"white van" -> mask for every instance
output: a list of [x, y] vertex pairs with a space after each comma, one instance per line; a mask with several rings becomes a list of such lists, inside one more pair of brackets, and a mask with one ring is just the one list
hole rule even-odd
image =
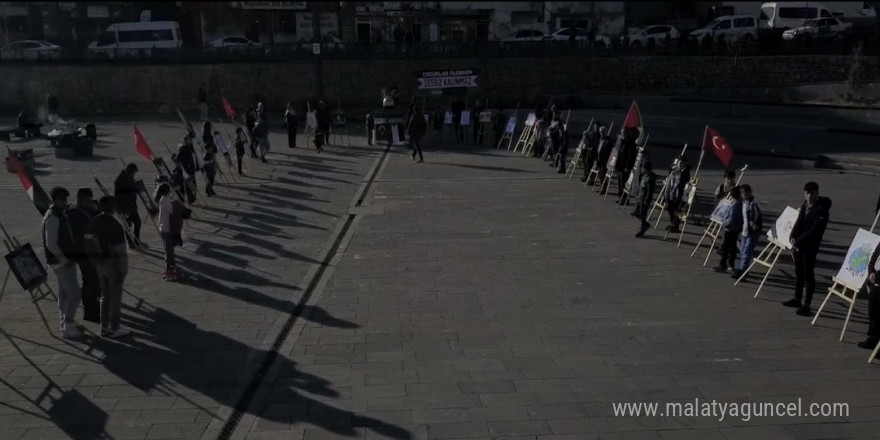
[[709, 38], [713, 41], [717, 41], [721, 35], [727, 41], [737, 41], [742, 39], [744, 43], [748, 43], [757, 39], [758, 26], [756, 17], [751, 15], [727, 15], [716, 18], [700, 29], [693, 31], [689, 34], [689, 38], [695, 39], [698, 42], [703, 42], [705, 38]]
[[867, 2], [833, 2], [826, 5], [816, 2], [775, 2], [773, 3], [764, 3], [761, 8], [761, 13], [759, 27], [763, 29], [778, 29], [785, 30], [800, 27], [808, 20], [812, 20], [835, 17], [843, 21], [852, 23], [857, 26], [864, 26], [871, 27], [876, 26], [876, 10]]
[[136, 22], [116, 23], [109, 26], [99, 38], [88, 46], [88, 50], [96, 52], [132, 49], [170, 49], [183, 47], [179, 23], [171, 21], [155, 21], [153, 22]]

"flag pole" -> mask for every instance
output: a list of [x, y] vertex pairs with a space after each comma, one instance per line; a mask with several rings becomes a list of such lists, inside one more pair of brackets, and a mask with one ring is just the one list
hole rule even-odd
[[703, 160], [705, 152], [705, 141], [708, 129], [708, 125], [706, 125], [704, 131], [704, 135], [702, 143], [701, 152], [696, 169], [692, 177], [691, 182], [698, 182], [698, 174], [700, 170], [701, 164]]

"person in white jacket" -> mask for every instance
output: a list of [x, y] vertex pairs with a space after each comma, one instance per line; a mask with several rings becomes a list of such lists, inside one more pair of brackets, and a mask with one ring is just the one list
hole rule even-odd
[[75, 324], [75, 317], [81, 298], [80, 284], [77, 274], [77, 265], [74, 257], [75, 249], [74, 236], [69, 223], [66, 212], [68, 205], [69, 192], [65, 188], [55, 187], [50, 192], [52, 203], [43, 220], [42, 241], [46, 261], [56, 275], [58, 283], [58, 303], [62, 336], [66, 339], [77, 339], [83, 336]]

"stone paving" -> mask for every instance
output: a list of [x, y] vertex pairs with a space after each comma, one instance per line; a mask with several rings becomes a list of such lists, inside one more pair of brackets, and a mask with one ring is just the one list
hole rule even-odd
[[[843, 306], [835, 306], [813, 326], [778, 303], [791, 295], [792, 266], [784, 260], [756, 301], [753, 282], [734, 286], [731, 279], [700, 266], [702, 258], [688, 258], [701, 230], [690, 225], [680, 249], [654, 229], [645, 240], [634, 239], [637, 221], [575, 180], [566, 180], [540, 161], [504, 151], [427, 143], [424, 163], [414, 163], [397, 147], [386, 156], [360, 207], [350, 209], [382, 153], [381, 147], [334, 147], [326, 154], [283, 148], [283, 135], [275, 134], [269, 165], [249, 164], [249, 177], [233, 185], [222, 185], [209, 207], [197, 210], [181, 265], [193, 275], [185, 284], [162, 283], [158, 276], [162, 259], [156, 251], [132, 258], [123, 320], [137, 332], [131, 339], [110, 342], [93, 335], [76, 344], [58, 338], [54, 305], [48, 298], [35, 303], [9, 278], [0, 301], [0, 428], [4, 438], [216, 439], [292, 305], [302, 302], [294, 328], [230, 438], [256, 439], [390, 438], [397, 439], [786, 439], [875, 438], [880, 427], [877, 367], [865, 364], [868, 353], [855, 347], [866, 327], [862, 303], [843, 342], [838, 342]], [[803, 163], [736, 157], [751, 166], [745, 182], [753, 185], [769, 219], [788, 205], [798, 206], [804, 181], [816, 179], [835, 204], [818, 272], [817, 306], [857, 227], [869, 227], [876, 199], [874, 177], [806, 169]], [[611, 402], [688, 402], [696, 398], [726, 402], [848, 402], [849, 417], [724, 419], [705, 417], [614, 417]], [[102, 126], [98, 159], [79, 163], [42, 156], [37, 177], [46, 189], [56, 184], [90, 185], [93, 172], [109, 185], [121, 166], [116, 157], [141, 164], [142, 176], [151, 176], [131, 147], [129, 123]], [[0, 180], [0, 221], [20, 239], [37, 244], [39, 219], [12, 174]], [[181, 134], [177, 123], [144, 123], [140, 127], [157, 152]], [[707, 196], [721, 171], [715, 158], [706, 157], [702, 193]], [[333, 257], [315, 286], [309, 282], [328, 250]], [[670, 161], [674, 149], [655, 151], [656, 168]], [[159, 242], [151, 225], [144, 228], [148, 243]]]

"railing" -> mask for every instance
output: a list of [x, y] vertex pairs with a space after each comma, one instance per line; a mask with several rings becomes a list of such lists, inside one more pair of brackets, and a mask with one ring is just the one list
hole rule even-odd
[[420, 43], [366, 43], [348, 42], [336, 44], [323, 44], [320, 55], [313, 55], [312, 44], [281, 45], [254, 47], [155, 49], [89, 51], [85, 49], [65, 49], [59, 52], [43, 53], [0, 53], [0, 64], [25, 63], [147, 63], [151, 64], [263, 62], [322, 59], [380, 59], [481, 58], [583, 56], [716, 56], [835, 55], [849, 55], [860, 41], [863, 45], [862, 54], [871, 56], [880, 54], [876, 36], [865, 38], [851, 38], [823, 41], [796, 40], [792, 41], [761, 39], [740, 47], [723, 41], [701, 42], [685, 39], [671, 42], [667, 45], [661, 42], [652, 47], [623, 47], [621, 40], [612, 40], [612, 47], [587, 45], [582, 42], [554, 41], [520, 42], [442, 42]]

